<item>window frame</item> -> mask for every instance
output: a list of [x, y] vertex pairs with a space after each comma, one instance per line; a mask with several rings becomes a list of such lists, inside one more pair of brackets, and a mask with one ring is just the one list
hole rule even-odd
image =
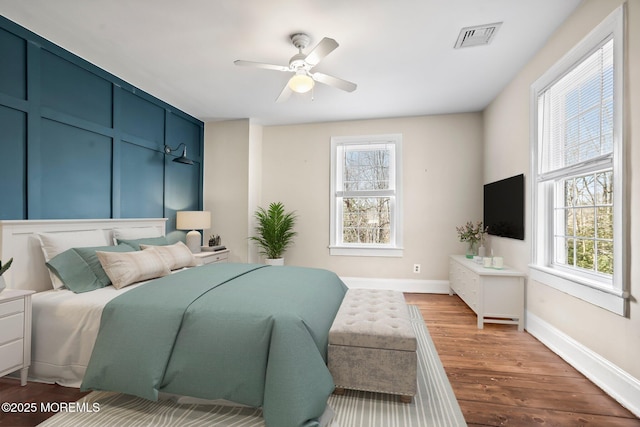
[[[627, 203], [625, 159], [626, 147], [624, 89], [626, 63], [625, 58], [625, 6], [621, 5], [552, 67], [533, 83], [530, 94], [530, 116], [531, 176], [530, 187], [532, 214], [530, 278], [622, 316], [626, 316], [628, 312], [628, 290], [629, 276], [627, 260], [628, 237], [627, 228]], [[614, 259], [612, 278], [605, 280], [596, 274], [578, 271], [578, 267], [568, 267], [553, 265], [554, 235], [554, 186], [557, 182], [553, 179], [544, 183], [539, 183], [539, 141], [542, 130], [542, 121], [539, 116], [539, 98], [546, 90], [611, 39], [614, 39], [613, 54], [614, 73], [613, 128], [613, 154], [608, 158], [594, 158], [589, 165], [582, 164], [580, 172], [571, 171], [571, 166], [561, 177], [567, 177], [586, 172], [595, 171], [610, 164], [613, 171], [613, 247]]]
[[[382, 134], [380, 135], [341, 136], [331, 138], [331, 171], [330, 194], [330, 241], [329, 248], [331, 256], [362, 256], [399, 257], [403, 256], [402, 237], [402, 151], [402, 134]], [[372, 191], [371, 195], [375, 197], [391, 197], [390, 239], [392, 243], [386, 244], [363, 244], [345, 243], [341, 242], [342, 218], [342, 203], [337, 203], [346, 193], [336, 187], [343, 179], [337, 175], [342, 173], [342, 166], [338, 163], [341, 147], [352, 146], [383, 145], [394, 145], [394, 154], [391, 160], [395, 160], [391, 169], [390, 181], [395, 182], [395, 189]]]

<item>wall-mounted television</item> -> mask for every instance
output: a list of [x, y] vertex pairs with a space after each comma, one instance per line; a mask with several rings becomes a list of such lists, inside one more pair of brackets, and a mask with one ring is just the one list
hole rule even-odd
[[483, 221], [485, 226], [488, 226], [488, 234], [498, 236], [522, 240], [524, 240], [524, 200], [525, 188], [524, 175], [520, 174], [509, 178], [490, 183], [484, 185], [484, 214]]

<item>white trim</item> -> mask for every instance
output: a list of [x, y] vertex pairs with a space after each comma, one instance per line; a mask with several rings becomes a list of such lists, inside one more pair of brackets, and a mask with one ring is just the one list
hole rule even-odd
[[394, 290], [404, 292], [413, 293], [449, 294], [449, 280], [428, 280], [381, 278], [344, 277], [340, 279], [346, 284], [348, 288], [381, 289]]
[[365, 247], [333, 246], [329, 246], [331, 256], [352, 256], [375, 257], [403, 257], [403, 248], [383, 247]]
[[[627, 258], [628, 232], [628, 213], [625, 183], [626, 175], [624, 159], [628, 136], [624, 128], [625, 106], [624, 93], [624, 82], [626, 43], [626, 9], [624, 4], [615, 10], [582, 40], [531, 85], [530, 96], [530, 165], [532, 178], [530, 182], [531, 214], [530, 228], [531, 244], [531, 278], [535, 280], [622, 316], [627, 316], [628, 305], [629, 274]], [[578, 274], [568, 275], [559, 268], [553, 268], [550, 257], [554, 250], [553, 245], [552, 230], [553, 218], [547, 206], [553, 206], [552, 191], [547, 191], [552, 182], [540, 183], [538, 171], [539, 152], [538, 141], [542, 120], [539, 120], [539, 95], [551, 85], [561, 78], [579, 62], [594, 52], [594, 47], [599, 46], [605, 39], [614, 38], [614, 149], [612, 160], [614, 175], [614, 254], [614, 273], [612, 279], [602, 280], [599, 285], [594, 286], [592, 280], [585, 279]], [[610, 283], [610, 290], [603, 291], [604, 287]]]
[[[533, 85], [540, 92], [544, 91], [567, 73], [568, 69], [580, 62], [587, 56], [593, 52], [593, 45], [598, 44], [613, 34], [615, 41], [614, 48], [615, 52], [614, 55], [619, 55], [623, 54], [624, 34], [624, 21], [625, 9], [623, 4], [617, 8], [575, 46], [543, 74]], [[616, 72], [615, 79], [622, 79], [622, 69]]]
[[533, 280], [553, 288], [591, 303], [621, 316], [625, 315], [628, 304], [626, 299], [628, 295], [625, 291], [621, 294], [616, 293], [613, 288], [607, 289], [594, 286], [588, 286], [584, 281], [578, 282], [572, 280], [573, 276], [569, 276], [563, 277], [557, 270], [536, 265], [529, 265], [530, 269], [529, 279]]
[[533, 336], [566, 361], [623, 406], [640, 418], [640, 380], [634, 377], [611, 362], [583, 345], [534, 314], [526, 311], [526, 330]]
[[[331, 256], [358, 256], [381, 257], [403, 257], [403, 230], [402, 161], [403, 156], [402, 145], [403, 138], [402, 134], [382, 134], [376, 135], [341, 136], [331, 138], [331, 165], [330, 198], [330, 243], [329, 247]], [[341, 165], [337, 162], [338, 146], [365, 144], [379, 144], [381, 143], [394, 144], [394, 155], [393, 160], [395, 173], [391, 178], [395, 183], [393, 192], [395, 197], [392, 203], [391, 239], [393, 245], [382, 246], [356, 245], [343, 245], [339, 243], [338, 217], [341, 206], [337, 206], [336, 199], [337, 195], [342, 192], [336, 190], [336, 181], [341, 171]]]

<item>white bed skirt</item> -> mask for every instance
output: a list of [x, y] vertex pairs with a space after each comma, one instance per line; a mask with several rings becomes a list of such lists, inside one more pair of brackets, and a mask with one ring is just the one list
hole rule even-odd
[[99, 329], [102, 311], [105, 304], [115, 297], [138, 286], [134, 285], [117, 291], [111, 286], [85, 293], [77, 294], [65, 289], [45, 291], [32, 295], [33, 317], [32, 340], [32, 358], [28, 379], [41, 382], [56, 383], [65, 386], [79, 388], [85, 373]]

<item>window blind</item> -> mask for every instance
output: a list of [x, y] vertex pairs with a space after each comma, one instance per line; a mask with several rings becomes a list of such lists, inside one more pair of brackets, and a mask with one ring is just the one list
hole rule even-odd
[[592, 166], [611, 161], [613, 150], [613, 90], [614, 86], [613, 59], [613, 39], [609, 38], [576, 67], [556, 81], [539, 95], [538, 104], [541, 122], [540, 128], [542, 140], [539, 163], [539, 180], [546, 180], [558, 174], [563, 174], [572, 169]]

